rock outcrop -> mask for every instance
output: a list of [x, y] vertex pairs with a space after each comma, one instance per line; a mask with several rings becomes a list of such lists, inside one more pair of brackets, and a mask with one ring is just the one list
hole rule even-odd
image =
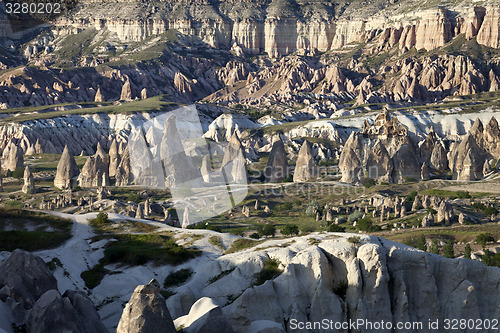
[[14, 171], [18, 168], [24, 168], [24, 154], [23, 150], [21, 146], [11, 142], [8, 148], [9, 153], [4, 164], [4, 169], [8, 171]]
[[41, 258], [23, 250], [18, 249], [13, 251], [6, 261], [1, 264], [0, 269], [0, 299], [5, 301], [5, 297], [10, 297], [23, 305], [25, 309], [31, 309], [37, 300], [45, 293], [50, 290], [57, 289], [57, 282], [45, 263]]
[[177, 121], [175, 115], [169, 115], [165, 123], [164, 129], [159, 148], [159, 154], [165, 174], [165, 185], [171, 188], [182, 186], [191, 186], [201, 180], [201, 174], [199, 170], [195, 168], [190, 157], [186, 155], [185, 151], [178, 132], [177, 125]]
[[171, 317], [166, 305], [165, 300], [160, 293], [160, 284], [154, 279], [147, 284], [139, 286], [135, 289], [129, 301], [125, 307], [116, 331], [118, 333], [149, 333], [158, 332], [158, 328], [161, 328], [162, 332], [169, 333], [175, 333], [176, 331]]
[[97, 312], [88, 296], [83, 293], [72, 291], [66, 291], [63, 296], [56, 290], [49, 290], [42, 295], [34, 305], [30, 313], [26, 326], [29, 333], [60, 332], [66, 332], [85, 333], [89, 332], [104, 333], [109, 332], [102, 323]]
[[246, 183], [247, 179], [247, 173], [246, 162], [243, 148], [240, 140], [237, 134], [234, 133], [225, 150], [223, 160], [221, 164], [221, 171], [226, 182]]
[[77, 180], [80, 187], [84, 188], [88, 187], [92, 187], [109, 186], [109, 171], [108, 166], [97, 153], [95, 156], [89, 156], [80, 173]]
[[315, 178], [319, 175], [319, 171], [312, 152], [311, 147], [309, 142], [305, 140], [300, 149], [297, 159], [293, 177], [293, 182], [302, 182], [310, 180]]
[[120, 162], [115, 173], [115, 178], [116, 180], [115, 185], [118, 186], [127, 186], [132, 184], [133, 180], [133, 174], [131, 170], [130, 158], [130, 154], [128, 148], [125, 148], [125, 150]]
[[26, 194], [32, 194], [36, 193], [34, 178], [29, 166], [26, 166], [23, 179], [24, 179], [24, 184], [22, 188], [22, 192]]
[[191, 308], [188, 314], [175, 320], [174, 322], [176, 329], [182, 328], [184, 332], [189, 333], [220, 332], [223, 333], [232, 333], [233, 330], [224, 315], [221, 308], [213, 302], [213, 300], [207, 297], [203, 297], [196, 301]]
[[67, 189], [72, 187], [76, 182], [76, 178], [79, 174], [79, 169], [73, 156], [69, 152], [68, 146], [66, 145], [59, 161], [57, 167], [56, 175], [54, 181], [54, 186], [60, 189]]
[[118, 168], [121, 161], [121, 158], [118, 151], [118, 145], [116, 139], [114, 139], [111, 144], [109, 152], [109, 176], [113, 178], [116, 174]]
[[266, 181], [275, 183], [280, 182], [289, 175], [288, 165], [287, 158], [283, 142], [280, 137], [273, 145], [270, 153], [267, 166], [265, 170]]
[[339, 169], [342, 174], [341, 181], [352, 183], [359, 182], [365, 177], [376, 179], [380, 182], [389, 182], [402, 183], [408, 178], [420, 179], [421, 175], [421, 165], [418, 160], [415, 145], [409, 135], [406, 128], [395, 118], [391, 117], [387, 112], [383, 112], [376, 117], [374, 123], [370, 125], [366, 120], [363, 127], [363, 132], [353, 132], [345, 144], [339, 159]]

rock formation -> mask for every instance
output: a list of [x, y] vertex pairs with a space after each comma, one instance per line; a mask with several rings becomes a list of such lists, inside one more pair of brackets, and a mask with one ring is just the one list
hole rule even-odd
[[182, 328], [183, 332], [190, 333], [219, 332], [224, 333], [232, 333], [233, 330], [224, 315], [221, 308], [215, 304], [213, 300], [207, 297], [203, 297], [196, 301], [191, 308], [188, 314], [179, 318], [174, 321], [175, 326], [177, 329]]
[[3, 192], [3, 184], [2, 171], [1, 173], [2, 169], [1, 158], [0, 160], [0, 192]]
[[56, 332], [66, 332], [85, 333], [89, 332], [104, 333], [109, 332], [102, 323], [96, 310], [92, 302], [88, 296], [83, 293], [68, 290], [62, 295], [56, 290], [49, 290], [40, 297], [31, 310], [26, 326], [28, 332], [33, 333]]
[[86, 162], [83, 167], [81, 172], [78, 177], [78, 185], [83, 188], [90, 187], [109, 186], [109, 172], [107, 164], [102, 160], [101, 156], [97, 155], [93, 156], [89, 156]]
[[164, 333], [175, 333], [176, 331], [172, 319], [165, 303], [165, 299], [160, 295], [160, 284], [154, 279], [147, 284], [139, 286], [135, 289], [129, 301], [125, 307], [116, 331], [118, 333], [144, 333], [157, 332], [160, 327]]
[[293, 182], [302, 182], [307, 181], [318, 177], [319, 171], [313, 156], [311, 148], [309, 142], [305, 140], [301, 147], [298, 155], [293, 178]]
[[129, 78], [127, 77], [125, 82], [122, 87], [120, 98], [120, 100], [126, 101], [130, 101], [134, 99], [135, 97], [135, 92]]
[[34, 177], [31, 171], [29, 166], [26, 166], [24, 173], [24, 184], [22, 188], [22, 192], [26, 194], [32, 194], [36, 193], [36, 191], [34, 181]]
[[185, 151], [178, 132], [176, 116], [170, 115], [165, 122], [164, 129], [159, 149], [160, 156], [165, 173], [166, 180], [165, 182], [166, 186], [172, 188], [180, 186], [190, 186], [188, 183], [192, 185], [196, 182], [201, 180], [201, 174], [199, 170], [194, 167], [190, 157], [186, 155]]
[[247, 171], [245, 157], [243, 148], [240, 140], [237, 134], [234, 133], [225, 150], [223, 160], [221, 164], [221, 170], [225, 181], [229, 182], [242, 183], [246, 183], [247, 179]]
[[212, 181], [212, 176], [211, 178], [212, 173], [212, 169], [210, 159], [210, 157], [206, 155], [203, 158], [200, 170], [202, 178], [203, 178], [204, 182], [209, 183]]
[[6, 160], [4, 164], [4, 169], [8, 171], [14, 171], [18, 168], [24, 168], [24, 155], [22, 147], [19, 145], [14, 144], [16, 143], [11, 142], [9, 146], [9, 153]]
[[115, 185], [118, 186], [127, 186], [132, 184], [133, 180], [133, 175], [131, 171], [130, 158], [130, 154], [128, 148], [125, 148], [125, 150], [120, 162], [115, 173], [115, 178], [116, 180]]
[[71, 188], [75, 182], [75, 178], [79, 175], [79, 169], [73, 156], [69, 152], [68, 146], [66, 145], [59, 161], [57, 167], [56, 175], [54, 181], [54, 186], [60, 189], [66, 189]]
[[273, 145], [269, 157], [267, 166], [265, 172], [266, 180], [273, 183], [280, 182], [289, 174], [288, 165], [285, 149], [283, 142], [280, 137]]
[[116, 174], [119, 165], [121, 161], [120, 156], [118, 152], [118, 146], [116, 140], [117, 139], [114, 139], [111, 144], [109, 152], [109, 176], [113, 178]]
[[46, 292], [50, 290], [57, 289], [57, 282], [45, 263], [41, 258], [23, 250], [18, 249], [13, 251], [6, 261], [1, 264], [0, 269], [0, 299], [4, 299], [2, 295], [8, 296], [12, 298], [17, 302], [22, 304], [25, 309], [30, 309], [41, 296]]
[[365, 177], [376, 179], [381, 182], [389, 182], [402, 183], [408, 178], [420, 179], [421, 173], [421, 166], [417, 158], [417, 152], [413, 143], [406, 129], [396, 118], [391, 118], [387, 111], [376, 116], [373, 124], [369, 124], [366, 120], [363, 127], [363, 132], [352, 132], [344, 146], [339, 161], [339, 169], [342, 174], [341, 181], [352, 183], [360, 181]]

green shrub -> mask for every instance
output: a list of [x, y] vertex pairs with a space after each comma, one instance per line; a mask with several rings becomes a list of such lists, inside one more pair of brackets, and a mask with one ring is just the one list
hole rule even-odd
[[332, 232], [345, 232], [345, 227], [340, 226], [336, 224], [331, 224], [329, 227], [329, 231]]
[[102, 280], [109, 271], [108, 270], [104, 268], [102, 264], [98, 264], [92, 268], [81, 273], [80, 277], [83, 279], [87, 288], [92, 289], [99, 285], [100, 284]]
[[221, 237], [217, 236], [210, 236], [209, 239], [209, 243], [215, 246], [223, 247], [222, 241]]
[[490, 251], [489, 250], [485, 250], [483, 255], [482, 258], [483, 263], [488, 266], [495, 266], [500, 267], [500, 253], [496, 253], [494, 254]]
[[264, 224], [260, 224], [258, 227], [258, 231], [260, 235], [265, 236], [269, 236], [274, 237], [276, 232], [276, 230], [275, 226], [271, 223], [268, 223]]
[[464, 251], [464, 258], [472, 259], [471, 258], [471, 248], [470, 244], [466, 244]]
[[178, 286], [184, 283], [190, 278], [193, 273], [194, 272], [190, 269], [182, 269], [175, 272], [170, 273], [165, 279], [163, 286], [165, 288], [173, 287]]
[[484, 246], [489, 242], [494, 242], [495, 240], [491, 234], [487, 233], [481, 233], [483, 234], [479, 234], [476, 238], [476, 243]]
[[250, 235], [249, 237], [253, 239], [260, 239], [260, 235], [257, 233], [255, 232], [251, 234]]
[[498, 213], [498, 210], [493, 206], [488, 206], [482, 203], [473, 203], [471, 207], [477, 211], [481, 212], [485, 215], [490, 216], [488, 215], [493, 215]]
[[362, 218], [363, 214], [363, 213], [357, 210], [356, 210], [348, 216], [347, 221], [348, 223], [352, 223]]
[[443, 248], [443, 256], [447, 258], [453, 258], [455, 257], [454, 250], [454, 244], [453, 240], [449, 240]]
[[288, 224], [281, 228], [281, 233], [284, 235], [298, 235], [299, 233], [299, 228], [297, 225], [293, 224]]
[[360, 219], [357, 221], [357, 225], [356, 225], [359, 230], [367, 232], [374, 232], [379, 231], [381, 230], [380, 226], [374, 225], [373, 225], [371, 220], [369, 217], [365, 217], [365, 218]]
[[376, 181], [374, 179], [367, 177], [366, 177], [361, 180], [361, 184], [366, 188], [369, 188], [376, 185]]
[[264, 262], [264, 266], [262, 270], [258, 273], [255, 274], [255, 278], [256, 280], [255, 284], [260, 285], [264, 283], [268, 280], [274, 279], [276, 277], [280, 275], [282, 271], [279, 268], [279, 263], [280, 262], [275, 259], [266, 259]]
[[352, 236], [347, 239], [348, 242], [354, 245], [359, 245], [361, 242], [361, 238], [358, 236]]
[[439, 246], [437, 240], [433, 240], [430, 247], [429, 248], [429, 252], [435, 254], [439, 254]]

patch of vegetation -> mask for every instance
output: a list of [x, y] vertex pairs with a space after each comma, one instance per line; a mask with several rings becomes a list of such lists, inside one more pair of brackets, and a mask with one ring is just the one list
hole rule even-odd
[[366, 188], [369, 188], [376, 185], [376, 181], [372, 178], [366, 177], [361, 180], [361, 184]]
[[275, 278], [281, 274], [282, 272], [283, 271], [279, 269], [279, 261], [275, 259], [266, 259], [264, 262], [264, 266], [262, 270], [260, 272], [255, 274], [255, 278], [256, 280], [255, 285], [261, 285], [267, 281]]
[[193, 272], [192, 270], [188, 268], [189, 269], [183, 269], [170, 273], [165, 279], [163, 285], [164, 288], [175, 287], [180, 285], [184, 283], [192, 276]]
[[498, 211], [494, 206], [486, 205], [482, 203], [478, 202], [476, 202], [471, 205], [473, 209], [482, 213], [487, 216], [492, 215], [494, 215], [498, 213]]
[[355, 245], [359, 245], [361, 242], [361, 238], [358, 236], [352, 236], [348, 238], [347, 237], [347, 241], [352, 244]]
[[476, 243], [481, 245], [484, 246], [489, 242], [494, 242], [495, 240], [493, 236], [489, 233], [480, 233], [476, 238]]
[[457, 199], [467, 199], [472, 197], [470, 193], [467, 191], [452, 191], [437, 189], [430, 189], [425, 191], [421, 193], [428, 195], [435, 196], [443, 198], [448, 198], [452, 200]]
[[[3, 225], [9, 225], [17, 230], [0, 231], [0, 251], [12, 251], [18, 248], [28, 251], [33, 251], [54, 248], [59, 246], [71, 237], [71, 233], [72, 221], [47, 214], [12, 208], [0, 207], [0, 220]], [[26, 230], [29, 225], [36, 225], [36, 229], [32, 231]]]
[[335, 224], [331, 224], [329, 227], [329, 231], [332, 232], [345, 232], [345, 227], [343, 227], [339, 225]]
[[156, 265], [162, 265], [166, 264], [177, 265], [193, 258], [201, 252], [195, 249], [187, 249], [176, 244], [172, 238], [166, 235], [156, 234], [130, 234], [112, 235], [117, 240], [108, 243], [105, 248], [104, 253], [104, 258], [100, 260], [103, 264], [120, 263], [134, 266], [139, 265], [143, 265], [148, 262], [152, 262]]
[[169, 289], [162, 289], [161, 291], [160, 289], [160, 294], [166, 299], [167, 299], [172, 296], [176, 294], [176, 293], [172, 291]]
[[258, 227], [258, 232], [260, 235], [268, 237], [269, 236], [274, 237], [276, 232], [276, 230], [275, 226], [271, 223], [268, 223], [264, 224], [260, 224]]
[[348, 285], [347, 281], [343, 280], [342, 280], [334, 287], [333, 292], [342, 299], [345, 300], [346, 293], [347, 291]]
[[218, 232], [222, 232], [220, 227], [217, 226], [209, 223], [200, 223], [198, 224], [193, 224], [188, 226], [187, 229], [197, 229], [210, 230]]
[[102, 264], [97, 264], [92, 268], [81, 273], [80, 277], [83, 279], [87, 288], [92, 289], [99, 285], [104, 277], [105, 277], [105, 275], [109, 273], [109, 270], [105, 269]]
[[421, 250], [423, 251], [427, 251], [427, 244], [425, 236], [421, 235], [423, 236], [415, 237], [407, 237], [403, 243], [404, 244], [408, 245]]
[[486, 266], [495, 266], [500, 267], [500, 253], [492, 253], [491, 251], [487, 250], [483, 251], [485, 252], [483, 256], [482, 255], [482, 260]]
[[47, 266], [52, 272], [56, 270], [57, 267], [62, 267], [62, 264], [58, 257], [54, 257], [52, 260], [46, 263]]
[[381, 229], [381, 227], [377, 225], [374, 225], [369, 217], [365, 217], [358, 220], [356, 226], [359, 230], [366, 232], [373, 232], [380, 231]]
[[221, 273], [216, 276], [212, 277], [208, 282], [210, 284], [211, 284], [217, 281], [225, 276], [229, 275], [231, 273], [236, 269], [234, 268], [231, 269], [222, 271]]
[[454, 250], [454, 241], [450, 239], [443, 248], [443, 256], [447, 258], [453, 258], [455, 257]]
[[210, 236], [209, 239], [209, 243], [215, 246], [217, 246], [223, 248], [223, 245], [221, 237], [217, 236]]
[[348, 223], [352, 223], [362, 218], [363, 214], [363, 213], [357, 210], [356, 210], [348, 216], [347, 221]]
[[288, 236], [298, 235], [299, 233], [299, 227], [295, 224], [288, 224], [283, 227], [280, 229], [281, 234]]
[[250, 248], [259, 244], [263, 242], [261, 241], [251, 240], [249, 239], [241, 238], [233, 241], [231, 245], [228, 250], [225, 251], [226, 254], [228, 254], [240, 251], [245, 249]]

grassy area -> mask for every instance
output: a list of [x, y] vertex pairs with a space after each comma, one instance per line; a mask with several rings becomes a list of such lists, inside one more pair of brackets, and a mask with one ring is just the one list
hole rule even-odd
[[228, 254], [240, 251], [249, 248], [253, 247], [263, 242], [264, 241], [258, 241], [249, 239], [241, 238], [233, 241], [231, 245], [228, 250], [225, 251], [225, 254]]
[[[0, 119], [0, 123], [18, 123], [31, 120], [46, 119], [70, 115], [94, 114], [98, 113], [111, 114], [125, 114], [141, 112], [168, 111], [167, 110], [177, 105], [177, 104], [170, 102], [165, 102], [162, 95], [146, 99], [128, 102], [124, 102], [119, 105], [113, 105], [95, 106], [95, 102], [90, 104], [86, 107], [59, 111], [45, 111], [48, 109], [61, 106], [62, 105], [57, 105], [38, 107], [20, 108], [7, 110], [9, 114], [17, 114], [17, 117], [7, 117]], [[85, 106], [85, 103], [81, 103], [77, 105]]]
[[269, 280], [273, 279], [280, 275], [283, 271], [279, 269], [279, 261], [275, 259], [266, 259], [264, 262], [264, 266], [262, 270], [258, 273], [255, 274], [255, 278], [256, 280], [255, 284], [260, 285], [264, 283]]
[[[27, 251], [34, 251], [58, 247], [65, 241], [71, 237], [71, 233], [72, 221], [49, 215], [42, 213], [34, 212], [12, 208], [0, 208], [0, 219], [2, 223], [0, 233], [0, 251], [12, 251], [17, 248], [20, 248]], [[4, 230], [2, 230], [8, 228], [12, 230]]]
[[94, 218], [89, 220], [89, 224], [93, 227], [94, 231], [101, 234], [104, 233], [121, 233], [125, 232], [132, 233], [148, 233], [153, 231], [157, 229], [157, 227], [152, 225], [135, 221], [128, 221], [128, 220], [116, 222], [108, 219], [107, 214], [101, 212]]
[[176, 271], [169, 274], [165, 279], [163, 286], [165, 288], [175, 287], [180, 285], [184, 283], [192, 276], [193, 272], [191, 269], [183, 269]]
[[81, 277], [84, 281], [87, 288], [92, 289], [99, 285], [102, 280], [105, 276], [105, 275], [109, 273], [109, 270], [105, 269], [101, 264], [98, 264], [92, 268], [81, 273]]
[[116, 241], [111, 241], [106, 245], [104, 253], [104, 258], [100, 260], [103, 265], [114, 263], [118, 263], [135, 266], [144, 264], [151, 262], [156, 265], [177, 265], [193, 258], [201, 252], [195, 249], [187, 249], [176, 244], [174, 240], [169, 236], [162, 234], [156, 233], [154, 234], [132, 234], [112, 235]]
[[481, 192], [473, 192], [471, 193], [467, 191], [452, 191], [437, 189], [431, 189], [419, 192], [420, 195], [426, 195], [435, 196], [443, 198], [448, 198], [452, 200], [457, 199], [478, 198], [492, 195], [491, 193]]

